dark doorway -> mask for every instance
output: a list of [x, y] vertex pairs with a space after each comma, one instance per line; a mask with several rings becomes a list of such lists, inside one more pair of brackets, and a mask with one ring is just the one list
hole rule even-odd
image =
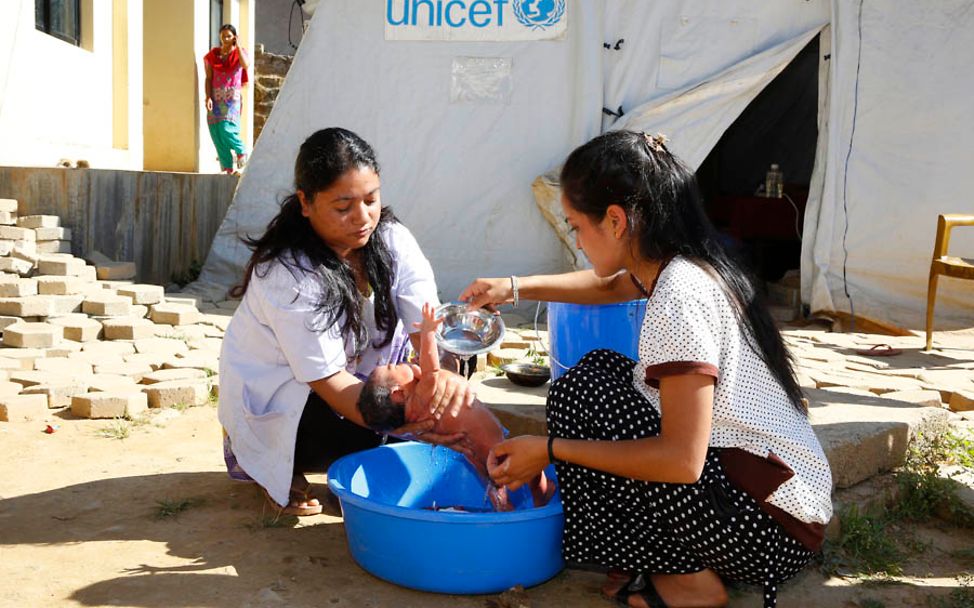
[[[709, 215], [731, 246], [739, 251], [759, 278], [771, 282], [778, 280], [788, 271], [800, 266], [801, 239], [800, 234], [814, 161], [817, 137], [819, 41], [816, 36], [792, 61], [751, 103], [723, 135], [697, 172]], [[764, 195], [765, 178], [773, 162], [779, 166], [785, 176], [782, 198], [769, 198]]]

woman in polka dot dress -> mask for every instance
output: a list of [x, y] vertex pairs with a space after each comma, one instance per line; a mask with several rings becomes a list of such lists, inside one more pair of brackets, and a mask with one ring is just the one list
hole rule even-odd
[[640, 337], [638, 362], [605, 349], [591, 352], [551, 386], [547, 404], [548, 438], [521, 435], [496, 446], [490, 464], [493, 480], [514, 490], [537, 475], [549, 462], [556, 462], [565, 514], [564, 555], [570, 564], [608, 568], [603, 594], [629, 606], [721, 606], [727, 602], [724, 581], [763, 585], [766, 607], [775, 607], [777, 584], [797, 574], [819, 548], [832, 511], [830, 467], [813, 432], [784, 342], [746, 273], [727, 255], [703, 210], [693, 173], [667, 150], [664, 137], [621, 131], [606, 133], [575, 150], [565, 163], [561, 178], [565, 216], [593, 269], [562, 275], [477, 279], [459, 296], [476, 308], [524, 299], [595, 304], [649, 298]]

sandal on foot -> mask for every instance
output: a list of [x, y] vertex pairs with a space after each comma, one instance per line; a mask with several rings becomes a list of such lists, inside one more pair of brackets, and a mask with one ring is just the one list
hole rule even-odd
[[[312, 500], [318, 500], [306, 490], [310, 489], [310, 483], [305, 491], [292, 487], [289, 496], [289, 505], [282, 507], [276, 502], [262, 486], [259, 486], [268, 502], [272, 507], [282, 515], [291, 515], [300, 517], [318, 515], [323, 512], [323, 507], [320, 503], [316, 505], [306, 504]], [[305, 503], [303, 506], [299, 503]]]
[[[630, 578], [628, 582], [621, 587], [617, 592], [608, 598], [623, 606], [629, 606], [629, 598], [632, 596], [640, 596], [649, 608], [667, 608], [667, 605], [658, 593], [649, 576], [650, 575], [640, 573]], [[615, 578], [611, 572], [608, 578], [612, 579]]]

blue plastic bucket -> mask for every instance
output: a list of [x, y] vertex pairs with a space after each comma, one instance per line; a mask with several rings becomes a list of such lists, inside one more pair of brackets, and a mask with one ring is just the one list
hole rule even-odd
[[[340, 499], [349, 549], [353, 558], [365, 571], [390, 582], [418, 590], [456, 594], [498, 593], [518, 584], [528, 587], [542, 583], [557, 574], [564, 566], [562, 555], [563, 512], [558, 492], [549, 504], [534, 509], [527, 487], [510, 494], [515, 512], [472, 512], [462, 513], [428, 510], [432, 506], [462, 506], [475, 510], [488, 508], [484, 485], [462, 455], [448, 449], [415, 442], [406, 442], [354, 453], [338, 460], [328, 469], [328, 484], [333, 493]], [[554, 480], [554, 467], [549, 466], [545, 473]]]
[[550, 344], [552, 381], [558, 378], [590, 351], [603, 348], [619, 352], [634, 359], [638, 357], [639, 334], [648, 300], [641, 299], [614, 304], [588, 305], [551, 302], [548, 306], [548, 325]]

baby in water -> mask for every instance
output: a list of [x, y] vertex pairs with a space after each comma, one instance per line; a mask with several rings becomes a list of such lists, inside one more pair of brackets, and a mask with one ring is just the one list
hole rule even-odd
[[[405, 364], [380, 366], [373, 371], [365, 382], [358, 401], [358, 408], [366, 424], [375, 431], [386, 432], [404, 425], [425, 420], [431, 416], [428, 406], [433, 390], [432, 373], [439, 370], [439, 356], [434, 333], [443, 320], [435, 318], [433, 307], [426, 303], [423, 308], [423, 321], [416, 324], [420, 332], [419, 365]], [[462, 409], [457, 416], [443, 416], [436, 423], [432, 431], [439, 434], [463, 433], [463, 438], [455, 448], [464, 454], [488, 486], [488, 494], [495, 509], [499, 511], [513, 510], [507, 498], [506, 488], [498, 488], [490, 481], [487, 471], [487, 458], [491, 449], [505, 439], [503, 429], [496, 417], [477, 399], [471, 407]], [[534, 506], [541, 506], [547, 503], [554, 491], [554, 484], [542, 473], [530, 483]]]

